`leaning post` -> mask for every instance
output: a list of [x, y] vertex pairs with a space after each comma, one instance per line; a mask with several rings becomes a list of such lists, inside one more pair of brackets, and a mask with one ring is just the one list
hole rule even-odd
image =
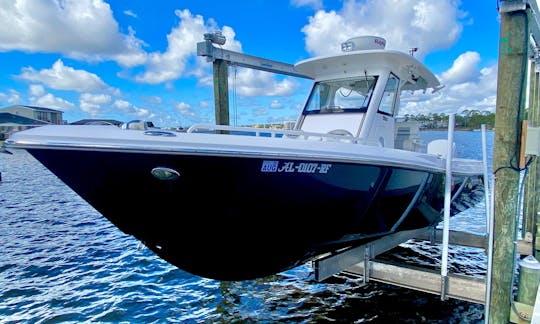
[[525, 4], [521, 1], [503, 1], [500, 11], [501, 23], [499, 46], [498, 76], [493, 161], [494, 183], [494, 194], [493, 269], [492, 273], [488, 322], [493, 323], [508, 323], [510, 315], [513, 277], [515, 268], [515, 258], [516, 216], [518, 204], [519, 166], [519, 144], [524, 94], [524, 73], [526, 73], [528, 36], [526, 31], [527, 17]]

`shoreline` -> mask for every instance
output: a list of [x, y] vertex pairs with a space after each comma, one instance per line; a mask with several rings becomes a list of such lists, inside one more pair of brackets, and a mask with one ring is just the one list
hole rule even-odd
[[[453, 129], [456, 131], [481, 131], [481, 128], [469, 128], [457, 127]], [[448, 128], [421, 128], [418, 130], [423, 131], [448, 131]], [[494, 130], [494, 128], [486, 127], [486, 131], [490, 131]]]

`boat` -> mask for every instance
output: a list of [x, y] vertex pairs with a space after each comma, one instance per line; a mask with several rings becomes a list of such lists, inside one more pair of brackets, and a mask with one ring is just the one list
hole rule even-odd
[[[458, 158], [445, 140], [419, 145], [407, 125], [400, 125], [397, 116], [401, 96], [435, 92], [441, 88], [438, 78], [423, 64], [410, 54], [386, 49], [384, 37], [362, 36], [349, 39], [344, 45], [345, 51], [338, 54], [307, 59], [294, 64], [296, 70], [313, 79], [313, 86], [292, 129], [267, 129], [207, 124], [196, 124], [181, 132], [145, 127], [146, 122], [126, 123], [121, 127], [110, 125], [49, 125], [13, 133], [4, 143], [6, 150], [26, 150], [118, 228], [138, 239], [162, 259], [193, 275], [224, 281], [252, 280], [276, 274], [304, 264], [318, 256], [367, 243], [401, 231], [435, 226], [443, 220], [447, 181], [451, 179], [451, 216], [471, 207], [481, 200], [483, 189], [482, 161]], [[447, 179], [448, 164], [452, 168]]]

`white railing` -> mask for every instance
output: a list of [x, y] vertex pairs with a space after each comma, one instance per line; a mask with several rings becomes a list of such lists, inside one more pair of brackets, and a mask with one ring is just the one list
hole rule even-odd
[[266, 135], [270, 137], [279, 137], [294, 138], [325, 141], [334, 141], [359, 144], [359, 143], [368, 144], [360, 140], [360, 139], [350, 135], [339, 135], [327, 133], [307, 132], [299, 130], [268, 129], [262, 128], [239, 126], [220, 125], [208, 124], [195, 124], [187, 129], [186, 133], [191, 133], [201, 131], [225, 131], [231, 133], [260, 136]]
[[[346, 143], [359, 144], [380, 147], [381, 143], [377, 141], [364, 139], [356, 137], [344, 130], [337, 129], [327, 133], [311, 132], [300, 130], [295, 130], [268, 128], [263, 128], [244, 126], [236, 126], [224, 125], [206, 124], [202, 123], [193, 125], [186, 130], [187, 133], [222, 131], [216, 133], [221, 134], [248, 135], [253, 136], [279, 137], [283, 138], [322, 141], [330, 141]], [[417, 152], [425, 152], [425, 144], [420, 139], [414, 138], [408, 138], [410, 141], [409, 147], [401, 147], [396, 149]]]

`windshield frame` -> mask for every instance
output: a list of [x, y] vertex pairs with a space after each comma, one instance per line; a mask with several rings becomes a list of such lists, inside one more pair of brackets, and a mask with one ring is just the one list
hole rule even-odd
[[375, 88], [379, 79], [379, 75], [361, 76], [320, 81], [315, 82], [304, 108], [303, 114], [307, 115], [312, 114], [326, 114], [348, 112], [366, 112], [371, 102]]

